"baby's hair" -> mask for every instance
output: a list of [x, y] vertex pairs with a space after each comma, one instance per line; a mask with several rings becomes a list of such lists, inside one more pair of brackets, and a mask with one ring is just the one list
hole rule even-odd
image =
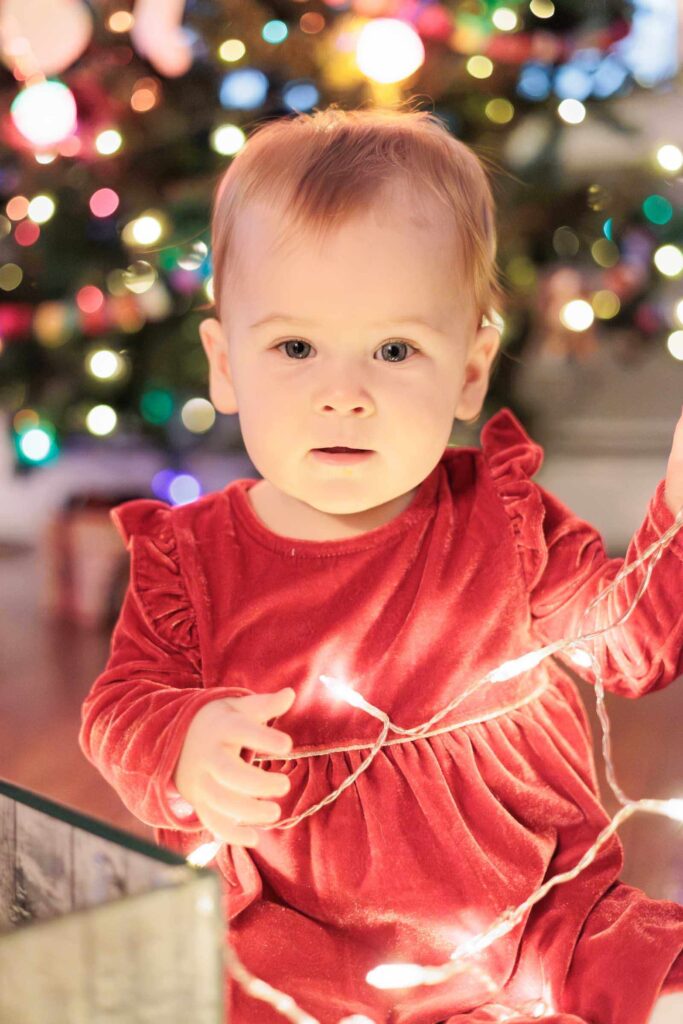
[[477, 326], [484, 316], [495, 321], [504, 303], [505, 290], [496, 267], [495, 206], [483, 157], [452, 135], [442, 121], [429, 111], [394, 109], [340, 109], [335, 102], [325, 109], [275, 119], [258, 125], [217, 183], [214, 196], [211, 231], [214, 301], [217, 318], [223, 321], [227, 312], [224, 296], [237, 275], [240, 254], [235, 251], [234, 239], [239, 213], [256, 200], [283, 210], [283, 228], [300, 226], [321, 236], [375, 204], [386, 187], [398, 183], [406, 184], [414, 190], [415, 204], [424, 207], [424, 192], [427, 188], [450, 213], [460, 247], [465, 280], [453, 284], [473, 296]]

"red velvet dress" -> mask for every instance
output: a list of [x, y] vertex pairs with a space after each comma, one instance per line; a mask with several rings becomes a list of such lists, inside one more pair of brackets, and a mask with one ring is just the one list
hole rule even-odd
[[[508, 408], [483, 425], [480, 447], [447, 448], [404, 511], [386, 525], [350, 538], [320, 542], [278, 536], [259, 520], [246, 497], [255, 479], [236, 479], [222, 490], [175, 509], [148, 498], [125, 503], [111, 513], [131, 553], [131, 578], [106, 665], [83, 704], [80, 744], [84, 752], [138, 818], [154, 827], [157, 841], [185, 855], [212, 837], [173, 787], [174, 771], [190, 719], [208, 700], [292, 686], [298, 695], [289, 712], [270, 723], [294, 737], [291, 759], [261, 760], [262, 767], [290, 775], [291, 791], [280, 799], [283, 821], [320, 801], [366, 759], [382, 725], [365, 712], [337, 700], [317, 678], [321, 673], [341, 677], [404, 728], [420, 725], [501, 662], [560, 638], [578, 635], [585, 606], [618, 574], [623, 559], [607, 558], [601, 535], [531, 479], [544, 455]], [[214, 865], [223, 877], [230, 939], [246, 966], [326, 1024], [357, 1012], [380, 1024], [426, 1024], [495, 1021], [516, 1007], [529, 1022], [540, 999], [549, 1007], [545, 1021], [645, 1024], [660, 991], [683, 987], [683, 905], [653, 898], [619, 881], [623, 847], [615, 834], [577, 879], [552, 889], [515, 928], [476, 957], [497, 991], [486, 991], [476, 974], [433, 986], [381, 991], [365, 981], [369, 969], [386, 962], [445, 963], [458, 943], [486, 929], [505, 908], [518, 906], [549, 877], [573, 867], [609, 820], [598, 796], [589, 723], [575, 685], [556, 656], [513, 679], [477, 690], [421, 739], [390, 735], [368, 768], [337, 799], [291, 828], [264, 830], [257, 848], [223, 847]], [[594, 643], [608, 690], [632, 699], [666, 686], [683, 674], [683, 537], [679, 532], [657, 563], [647, 590], [626, 622]], [[660, 482], [629, 547], [626, 561], [633, 561], [673, 523]], [[583, 623], [583, 633], [617, 619], [633, 598], [645, 570], [639, 569], [625, 578]], [[284, 1018], [225, 978], [230, 1021], [281, 1024]]]

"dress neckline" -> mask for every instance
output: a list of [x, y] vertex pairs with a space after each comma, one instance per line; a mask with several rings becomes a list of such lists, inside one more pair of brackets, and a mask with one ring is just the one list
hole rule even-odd
[[435, 509], [443, 455], [438, 463], [419, 485], [411, 503], [395, 517], [383, 525], [353, 536], [330, 540], [311, 540], [286, 536], [274, 532], [259, 518], [252, 506], [247, 493], [259, 480], [252, 478], [241, 478], [232, 481], [222, 492], [229, 501], [240, 524], [252, 538], [272, 551], [291, 557], [328, 557], [334, 555], [350, 554], [373, 548], [393, 540], [424, 519]]

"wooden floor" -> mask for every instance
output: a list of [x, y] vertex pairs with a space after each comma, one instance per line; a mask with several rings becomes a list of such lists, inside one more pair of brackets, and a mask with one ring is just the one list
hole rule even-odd
[[[0, 551], [0, 777], [142, 837], [153, 841], [151, 829], [136, 820], [81, 752], [77, 744], [81, 702], [107, 660], [110, 632], [88, 630], [52, 621], [40, 610], [36, 553], [32, 551], [7, 551]], [[683, 678], [664, 690], [634, 702], [607, 694], [607, 705], [612, 725], [614, 756], [619, 784], [630, 797], [683, 797], [683, 744], [680, 739], [683, 716]], [[683, 902], [683, 825], [654, 815], [636, 814], [619, 830], [627, 855], [622, 880], [645, 890], [650, 896]], [[593, 724], [596, 754], [604, 802], [611, 814], [618, 806], [605, 782], [601, 766], [600, 735], [592, 687], [580, 681], [579, 688]]]

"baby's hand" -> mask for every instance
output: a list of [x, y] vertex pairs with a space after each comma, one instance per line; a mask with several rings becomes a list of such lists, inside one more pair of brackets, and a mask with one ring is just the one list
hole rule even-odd
[[180, 795], [193, 806], [199, 819], [218, 839], [230, 844], [253, 847], [257, 846], [259, 835], [255, 828], [241, 827], [239, 822], [255, 825], [275, 822], [281, 815], [278, 803], [258, 798], [283, 796], [291, 789], [288, 777], [278, 773], [270, 773], [254, 765], [247, 764], [240, 756], [242, 746], [279, 756], [292, 750], [292, 738], [284, 732], [268, 727], [264, 723], [286, 712], [293, 703], [296, 692], [289, 687], [275, 693], [255, 694], [242, 697], [217, 699], [203, 706], [193, 718], [188, 729], [175, 772], [174, 783]]
[[670, 510], [675, 517], [683, 504], [683, 411], [675, 429], [672, 450], [668, 461], [665, 486], [665, 499]]

